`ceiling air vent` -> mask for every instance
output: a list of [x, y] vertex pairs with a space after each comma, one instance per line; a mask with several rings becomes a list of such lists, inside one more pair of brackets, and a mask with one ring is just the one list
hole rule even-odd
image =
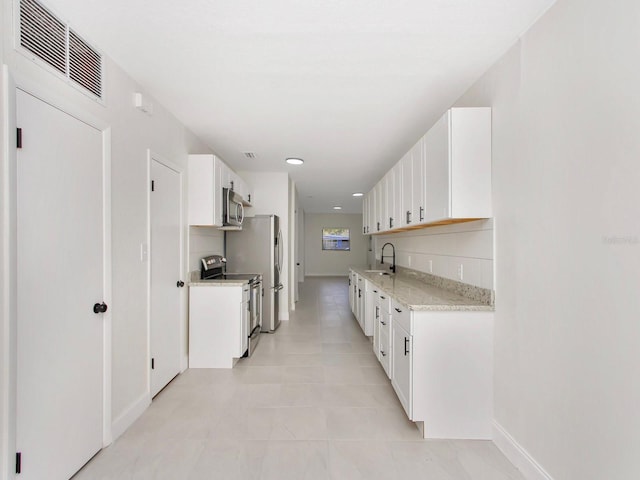
[[102, 99], [102, 56], [64, 23], [54, 16], [51, 12], [38, 2], [34, 0], [20, 0], [19, 45], [31, 54], [54, 69], [65, 77], [84, 88], [97, 97]]
[[256, 154], [253, 152], [243, 152], [246, 158], [252, 159], [256, 158]]

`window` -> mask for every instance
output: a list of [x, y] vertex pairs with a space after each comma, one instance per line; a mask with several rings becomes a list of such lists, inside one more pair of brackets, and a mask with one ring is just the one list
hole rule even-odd
[[322, 250], [346, 251], [350, 250], [350, 233], [348, 228], [322, 228]]

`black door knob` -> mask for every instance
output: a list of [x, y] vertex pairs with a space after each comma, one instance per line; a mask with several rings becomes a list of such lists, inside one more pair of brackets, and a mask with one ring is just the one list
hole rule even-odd
[[179, 288], [184, 287], [184, 282], [180, 280], [177, 283], [177, 287]]
[[93, 308], [93, 312], [97, 314], [99, 313], [103, 313], [107, 311], [108, 307], [103, 301], [102, 303], [98, 303], [94, 304]]

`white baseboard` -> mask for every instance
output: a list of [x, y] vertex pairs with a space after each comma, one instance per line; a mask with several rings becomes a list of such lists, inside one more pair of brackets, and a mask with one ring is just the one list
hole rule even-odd
[[151, 399], [148, 392], [140, 397], [135, 401], [120, 415], [112, 422], [112, 441], [115, 441], [120, 436], [141, 416], [151, 403]]
[[493, 424], [493, 441], [502, 452], [520, 471], [527, 480], [554, 480], [522, 446], [518, 444], [514, 438], [499, 424], [494, 419]]

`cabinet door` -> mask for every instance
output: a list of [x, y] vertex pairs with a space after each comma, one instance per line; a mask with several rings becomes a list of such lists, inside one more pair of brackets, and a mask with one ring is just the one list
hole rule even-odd
[[352, 283], [353, 285], [353, 273], [350, 269], [349, 274], [348, 280], [349, 294], [349, 305], [352, 312], [353, 314], [354, 310], [354, 305], [353, 288]]
[[394, 222], [393, 216], [394, 212], [394, 169], [388, 171], [384, 178], [383, 177], [385, 196], [385, 202], [383, 206], [384, 210], [383, 224], [381, 230], [384, 231], [389, 230], [393, 228]]
[[393, 168], [393, 212], [392, 216], [393, 220], [391, 228], [395, 229], [403, 226], [403, 221], [404, 212], [402, 187], [403, 177], [403, 164], [400, 160]]
[[392, 335], [391, 344], [391, 351], [392, 359], [391, 364], [392, 376], [392, 385], [397, 394], [400, 401], [409, 419], [412, 419], [412, 370], [413, 366], [412, 357], [412, 347], [413, 349], [412, 337], [397, 322], [393, 322], [391, 329]]
[[375, 193], [376, 201], [376, 212], [375, 223], [374, 227], [376, 232], [383, 231], [385, 219], [384, 218], [385, 214], [386, 192], [386, 185], [384, 179], [378, 182], [375, 188], [376, 194]]
[[449, 126], [450, 112], [448, 112], [425, 134], [425, 175], [426, 179], [425, 222], [440, 220], [450, 216], [450, 160], [449, 156], [450, 134]]
[[412, 153], [411, 157], [412, 163], [412, 177], [411, 216], [412, 224], [420, 224], [425, 222], [425, 197], [426, 193], [425, 176], [425, 165], [424, 136], [416, 144], [412, 149]]
[[367, 235], [369, 226], [369, 196], [368, 194], [362, 197], [362, 233]]
[[416, 218], [413, 211], [413, 160], [413, 149], [406, 154], [401, 161], [402, 163], [402, 177], [401, 188], [400, 188], [402, 200], [401, 225], [406, 226], [410, 225], [415, 222]]
[[221, 160], [212, 155], [189, 155], [188, 160], [188, 215], [189, 225], [212, 226], [222, 226], [222, 168], [224, 164]]
[[389, 331], [382, 328], [381, 327], [380, 333], [379, 360], [388, 378], [392, 379], [392, 373], [391, 368], [392, 364], [391, 351], [391, 347], [389, 335]]
[[450, 142], [451, 216], [458, 218], [485, 218], [491, 216], [491, 108], [454, 108], [450, 110]]
[[368, 231], [369, 234], [374, 233], [376, 228], [377, 208], [377, 191], [373, 188], [369, 193], [369, 201], [368, 206], [369, 210]]
[[371, 325], [372, 329], [370, 334], [373, 335], [373, 348], [374, 352], [378, 357], [379, 347], [379, 327], [380, 311], [379, 290], [374, 287], [371, 292]]

